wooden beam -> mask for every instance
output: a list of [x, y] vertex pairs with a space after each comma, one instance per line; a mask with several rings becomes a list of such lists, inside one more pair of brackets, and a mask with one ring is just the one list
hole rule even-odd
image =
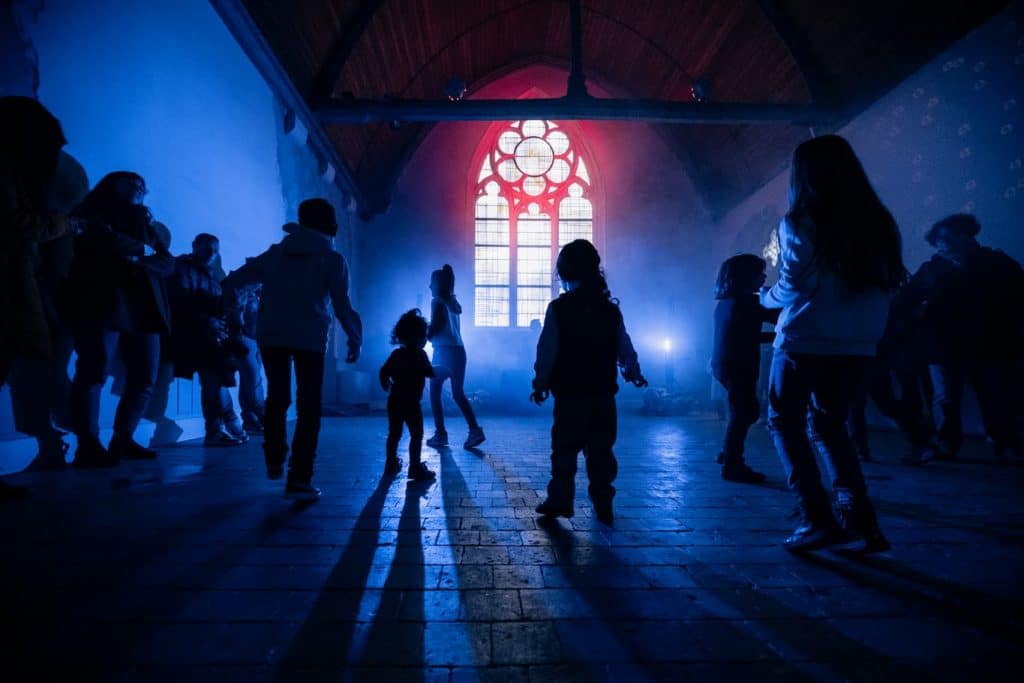
[[369, 25], [384, 0], [363, 0], [358, 8], [334, 42], [328, 54], [329, 56], [315, 78], [310, 96], [310, 102], [316, 105], [329, 101], [333, 94], [334, 87], [340, 76], [345, 63]]
[[785, 46], [794, 60], [805, 81], [810, 95], [814, 102], [831, 107], [837, 107], [839, 103], [839, 95], [835, 90], [829, 77], [820, 60], [811, 48], [810, 44], [791, 15], [778, 0], [758, 0], [758, 4], [763, 14]]
[[281, 100], [285, 107], [293, 112], [309, 133], [309, 144], [318, 156], [329, 161], [337, 171], [335, 181], [342, 190], [354, 198], [359, 208], [365, 210], [367, 206], [366, 198], [352, 176], [349, 168], [340, 157], [335, 146], [309, 108], [245, 7], [243, 0], [211, 0], [211, 4], [220, 16], [224, 23], [274, 94]]
[[587, 95], [582, 59], [582, 19], [581, 0], [569, 0], [570, 18], [570, 73], [568, 78], [567, 93], [569, 97], [578, 97]]
[[455, 102], [436, 100], [336, 100], [315, 110], [318, 120], [324, 124], [387, 122], [462, 121], [479, 120], [490, 121], [535, 118], [558, 120], [629, 120], [654, 123], [703, 124], [782, 124], [806, 125], [827, 123], [835, 119], [835, 113], [815, 105], [726, 103], [715, 102], [705, 103], [633, 99], [610, 99], [586, 97], [551, 99], [493, 100], [466, 100]]

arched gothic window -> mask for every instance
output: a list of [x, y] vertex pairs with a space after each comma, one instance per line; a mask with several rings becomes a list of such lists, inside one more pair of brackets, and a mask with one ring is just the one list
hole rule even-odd
[[594, 215], [589, 171], [579, 148], [564, 128], [552, 121], [527, 120], [508, 123], [502, 127], [483, 159], [475, 183], [475, 325], [482, 327], [528, 327], [533, 319], [543, 320], [547, 305], [558, 292], [554, 266], [559, 248], [575, 238], [594, 240]]

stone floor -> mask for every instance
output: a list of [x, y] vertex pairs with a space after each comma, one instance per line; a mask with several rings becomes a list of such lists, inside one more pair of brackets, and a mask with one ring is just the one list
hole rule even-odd
[[[541, 528], [532, 510], [547, 480], [547, 419], [487, 419], [488, 440], [477, 453], [457, 448], [426, 452], [440, 478], [429, 487], [380, 478], [385, 422], [380, 417], [326, 420], [316, 481], [325, 491], [320, 503], [302, 509], [282, 499], [281, 485], [264, 479], [259, 446], [214, 451], [188, 445], [163, 451], [158, 462], [125, 464], [116, 471], [18, 475], [11, 479], [34, 488], [32, 501], [0, 505], [4, 543], [2, 573], [4, 680], [112, 680], [179, 681], [494, 680], [527, 681], [600, 680], [927, 680], [1010, 679], [1024, 660], [1024, 504], [1024, 470], [991, 464], [979, 443], [973, 461], [914, 469], [882, 462], [865, 466], [893, 552], [856, 562], [824, 552], [804, 558], [790, 557], [776, 544], [793, 525], [782, 471], [763, 431], [752, 433], [750, 461], [770, 474], [768, 485], [753, 487], [722, 482], [712, 459], [722, 427], [719, 422], [625, 416], [620, 429], [617, 519], [612, 530], [593, 520], [581, 475], [575, 518]], [[901, 452], [896, 437], [878, 434], [879, 458], [895, 464]]]

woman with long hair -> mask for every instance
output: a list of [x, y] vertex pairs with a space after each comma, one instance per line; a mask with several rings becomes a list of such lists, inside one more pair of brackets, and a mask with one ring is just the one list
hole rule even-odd
[[[828, 135], [806, 141], [796, 148], [791, 169], [790, 208], [779, 227], [781, 258], [779, 278], [773, 288], [762, 290], [761, 301], [766, 308], [781, 308], [770, 378], [769, 421], [778, 453], [788, 473], [788, 485], [796, 492], [802, 523], [783, 545], [795, 553], [829, 546], [856, 552], [879, 552], [890, 547], [878, 525], [846, 425], [852, 393], [876, 349], [885, 327], [890, 295], [907, 279], [898, 225], [875, 192], [850, 144], [840, 136]], [[823, 485], [807, 430], [809, 419], [810, 433], [834, 477], [835, 515]]]
[[[164, 279], [173, 271], [174, 261], [154, 229], [151, 211], [142, 203], [147, 190], [143, 178], [136, 173], [122, 171], [106, 174], [72, 214], [84, 222], [84, 231], [76, 237], [75, 253], [62, 297], [62, 312], [73, 334], [77, 356], [71, 390], [71, 422], [78, 440], [74, 465], [87, 468], [115, 466], [121, 458], [142, 459], [155, 458], [157, 453], [135, 442], [134, 433], [152, 393], [157, 374], [161, 336], [169, 332], [169, 309]], [[125, 383], [114, 418], [114, 435], [106, 449], [99, 440], [99, 413], [100, 395], [113, 354], [119, 353], [125, 367]]]
[[432, 272], [430, 286], [433, 297], [428, 335], [433, 347], [433, 363], [436, 375], [430, 379], [430, 399], [436, 433], [425, 443], [432, 448], [448, 446], [448, 437], [445, 425], [441, 395], [444, 382], [450, 378], [453, 398], [463, 414], [470, 430], [464, 444], [465, 449], [477, 447], [485, 440], [484, 432], [478, 423], [471, 405], [464, 391], [467, 357], [461, 334], [460, 322], [462, 309], [454, 293], [455, 276], [451, 266], [446, 264], [440, 269]]

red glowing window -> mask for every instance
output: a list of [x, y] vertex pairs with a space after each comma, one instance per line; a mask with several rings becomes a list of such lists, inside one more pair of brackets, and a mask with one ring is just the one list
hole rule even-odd
[[557, 295], [558, 285], [554, 267], [559, 247], [575, 239], [594, 240], [594, 220], [590, 175], [583, 159], [568, 133], [554, 121], [528, 120], [511, 122], [503, 126], [483, 160], [476, 178], [475, 205], [475, 325], [482, 327], [528, 327], [532, 320], [542, 320], [548, 303]]

